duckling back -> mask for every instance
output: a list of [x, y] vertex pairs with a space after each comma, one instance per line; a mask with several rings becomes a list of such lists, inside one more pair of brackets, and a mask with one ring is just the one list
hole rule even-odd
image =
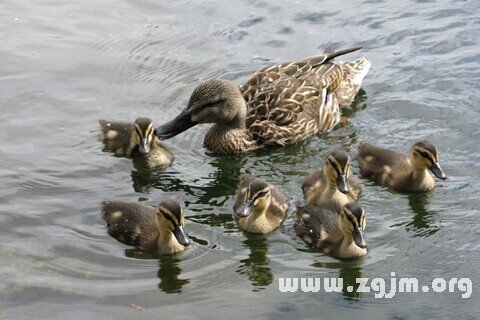
[[134, 246], [139, 249], [145, 251], [155, 251], [157, 246], [157, 240], [159, 235], [159, 231], [155, 221], [155, 208], [143, 204], [117, 201], [103, 201], [101, 207], [101, 212], [103, 219], [107, 222], [108, 234], [123, 244]]
[[358, 153], [360, 168], [360, 172], [362, 176], [371, 178], [377, 182], [386, 185], [393, 170], [397, 170], [399, 166], [406, 166], [407, 173], [411, 173], [409, 171], [408, 158], [402, 154], [388, 149], [380, 148], [367, 143], [361, 143], [358, 148]]
[[134, 145], [132, 145], [131, 139], [134, 129], [133, 124], [124, 122], [112, 122], [104, 120], [99, 120], [101, 131], [101, 136], [105, 147], [104, 151], [115, 153], [115, 155], [123, 157], [129, 157]]
[[338, 214], [330, 210], [313, 206], [308, 204], [304, 201], [300, 201], [296, 203], [296, 216], [294, 228], [297, 235], [300, 238], [314, 249], [326, 253], [335, 252], [343, 241], [344, 236], [338, 224]]

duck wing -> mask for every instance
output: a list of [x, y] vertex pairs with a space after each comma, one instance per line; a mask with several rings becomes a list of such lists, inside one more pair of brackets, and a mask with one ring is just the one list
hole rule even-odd
[[104, 151], [106, 151], [114, 153], [118, 156], [129, 157], [132, 149], [131, 144], [131, 137], [134, 131], [133, 123], [119, 122], [113, 122], [105, 120], [99, 120], [100, 127], [102, 140], [105, 146]]
[[316, 198], [320, 197], [324, 190], [327, 184], [323, 169], [324, 168], [317, 168], [312, 172], [305, 177], [303, 181], [301, 186], [304, 198], [307, 203], [313, 203]]
[[297, 236], [317, 251], [328, 252], [335, 247], [343, 240], [343, 234], [338, 225], [338, 215], [332, 211], [318, 208], [302, 201], [296, 203], [297, 208], [294, 228]]
[[248, 113], [246, 125], [253, 136], [260, 144], [269, 144], [286, 145], [300, 141], [314, 134], [331, 130], [338, 122], [340, 118], [340, 111], [335, 91], [339, 86], [343, 78], [343, 68], [330, 60], [339, 55], [357, 50], [361, 47], [356, 47], [351, 49], [310, 57], [299, 61], [283, 63], [262, 69], [256, 72], [240, 89], [247, 103]]
[[408, 165], [409, 163], [408, 157], [405, 155], [388, 149], [377, 147], [368, 143], [362, 142], [358, 148], [358, 153], [361, 176], [370, 177], [378, 182], [385, 183], [386, 180], [392, 169], [401, 165]]
[[108, 234], [123, 244], [134, 246], [141, 250], [148, 251], [154, 251], [157, 244], [156, 241], [159, 235], [158, 228], [155, 221], [155, 208], [141, 204], [119, 201], [103, 201], [101, 207], [101, 214], [103, 218], [107, 223]]

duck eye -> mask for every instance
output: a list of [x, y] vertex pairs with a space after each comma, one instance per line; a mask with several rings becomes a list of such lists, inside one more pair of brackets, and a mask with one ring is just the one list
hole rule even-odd
[[267, 195], [268, 191], [263, 191], [259, 193], [256, 197], [256, 199], [263, 197]]
[[424, 158], [432, 162], [432, 163], [436, 161], [433, 161], [433, 160], [428, 153], [420, 151], [417, 152]]

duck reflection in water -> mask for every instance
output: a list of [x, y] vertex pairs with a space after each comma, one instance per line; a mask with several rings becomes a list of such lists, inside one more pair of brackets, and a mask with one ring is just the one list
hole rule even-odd
[[260, 291], [264, 289], [273, 282], [273, 275], [269, 265], [269, 259], [267, 255], [268, 251], [268, 239], [263, 235], [250, 234], [244, 233], [247, 238], [243, 243], [244, 247], [246, 247], [251, 251], [247, 258], [240, 261], [241, 263], [236, 272], [240, 274], [246, 274], [251, 283], [254, 287], [253, 291]]
[[434, 212], [428, 210], [429, 200], [431, 196], [431, 192], [425, 192], [410, 194], [408, 196], [409, 205], [414, 214], [412, 221], [406, 224], [406, 230], [413, 233], [414, 237], [427, 237], [432, 235], [439, 231], [440, 227], [435, 225], [434, 216]]
[[166, 293], [178, 293], [182, 292], [183, 286], [189, 283], [191, 279], [180, 279], [179, 277], [182, 271], [179, 266], [181, 253], [159, 257], [155, 255], [146, 253], [135, 249], [126, 249], [124, 254], [128, 257], [139, 259], [150, 259], [159, 258], [159, 269], [157, 273], [158, 278], [160, 279], [160, 283], [158, 285], [159, 289]]
[[183, 285], [190, 283], [190, 279], [182, 279], [178, 277], [181, 275], [182, 270], [179, 266], [180, 259], [176, 258], [177, 254], [172, 256], [165, 256], [160, 258], [159, 263], [159, 269], [157, 275], [160, 280], [158, 286], [163, 292], [168, 293], [178, 293], [182, 292]]
[[[236, 189], [243, 167], [248, 159], [244, 157], [225, 156], [205, 157], [206, 164], [211, 166], [206, 171], [207, 176], [201, 178], [193, 183], [189, 183], [192, 178], [188, 167], [184, 173], [176, 171], [175, 166], [162, 171], [145, 170], [141, 168], [132, 171], [131, 175], [133, 183], [133, 187], [136, 192], [149, 193], [153, 189], [158, 189], [164, 192], [183, 192], [187, 198], [184, 200], [194, 204], [202, 204], [216, 207], [223, 206], [230, 196], [235, 194]], [[197, 175], [199, 169], [195, 168]], [[180, 158], [177, 162], [177, 164], [181, 162]], [[189, 195], [192, 199], [187, 199]], [[185, 173], [185, 178], [182, 177]]]
[[[358, 278], [362, 278], [362, 266], [364, 263], [365, 256], [349, 259], [342, 259], [341, 261], [331, 262], [317, 262], [312, 265], [317, 268], [328, 269], [338, 269], [339, 273], [337, 278], [342, 279], [343, 283], [342, 288], [342, 293], [343, 297], [347, 300], [357, 300], [362, 297], [362, 293], [357, 291], [359, 284], [356, 280]], [[322, 278], [321, 285], [324, 289], [324, 278]], [[334, 277], [334, 275], [327, 275], [323, 277]], [[349, 287], [353, 288], [353, 290], [348, 290]], [[333, 281], [329, 284], [333, 285]]]
[[159, 267], [157, 275], [160, 280], [158, 286], [163, 292], [168, 293], [178, 293], [182, 292], [183, 285], [190, 283], [190, 279], [182, 279], [178, 277], [181, 275], [182, 270], [179, 266], [181, 253], [159, 257], [155, 255], [146, 253], [135, 249], [126, 249], [124, 254], [128, 257], [139, 259], [153, 259], [158, 258], [159, 263]]

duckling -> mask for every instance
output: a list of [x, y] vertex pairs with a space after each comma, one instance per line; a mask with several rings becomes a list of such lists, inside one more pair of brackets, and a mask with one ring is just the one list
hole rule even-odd
[[162, 139], [168, 139], [198, 124], [207, 123], [213, 124], [206, 134], [204, 140], [204, 147], [217, 154], [239, 154], [271, 146], [284, 146], [301, 141], [312, 135], [330, 130], [340, 121], [341, 107], [349, 105], [359, 90], [363, 79], [369, 71], [371, 64], [365, 57], [349, 62], [335, 62], [334, 58], [360, 49], [361, 45], [352, 48], [335, 52], [331, 51], [297, 61], [283, 63], [260, 69], [244, 85], [238, 86], [231, 81], [220, 79], [209, 80], [199, 85], [193, 92], [186, 108], [173, 120], [157, 128], [156, 135]]
[[286, 198], [278, 189], [253, 175], [245, 174], [240, 177], [240, 181], [238, 186], [236, 202], [234, 206], [234, 218], [240, 228], [251, 233], [268, 233], [278, 228], [286, 217], [286, 212], [289, 206]]
[[176, 253], [185, 250], [190, 243], [190, 241], [184, 230], [184, 214], [180, 204], [176, 201], [172, 199], [167, 199], [159, 203], [157, 208], [137, 203], [118, 201], [106, 201], [102, 202], [101, 214], [107, 225], [109, 235], [124, 244], [134, 246], [139, 250], [162, 255]]
[[331, 210], [335, 212], [339, 213], [346, 204], [357, 200], [361, 192], [361, 185], [360, 180], [351, 174], [350, 165], [350, 157], [344, 150], [336, 150], [328, 155], [325, 160], [325, 164], [322, 168], [318, 168], [310, 174], [306, 176], [302, 184], [302, 189], [304, 198], [308, 204], [314, 205]]
[[438, 178], [445, 181], [446, 177], [439, 164], [437, 151], [435, 146], [430, 142], [425, 140], [417, 142], [413, 145], [409, 156], [395, 152], [391, 150], [380, 148], [367, 143], [361, 143], [358, 148], [358, 154], [360, 166], [360, 172], [362, 176], [372, 178], [377, 182], [394, 190], [402, 192], [417, 192], [431, 190], [435, 185], [435, 179], [427, 172], [427, 168]]
[[120, 122], [111, 122], [104, 120], [100, 120], [101, 132], [106, 151], [112, 152], [116, 155], [131, 158], [140, 166], [151, 169], [169, 166], [173, 161], [173, 155], [165, 145], [154, 135], [153, 121], [148, 118], [137, 118], [133, 124]]
[[296, 233], [300, 238], [314, 249], [338, 258], [349, 258], [362, 256], [367, 253], [367, 246], [364, 231], [366, 227], [366, 221], [364, 209], [357, 203], [348, 203], [339, 214], [329, 210], [310, 205], [302, 201], [297, 203], [296, 220], [294, 227]]

